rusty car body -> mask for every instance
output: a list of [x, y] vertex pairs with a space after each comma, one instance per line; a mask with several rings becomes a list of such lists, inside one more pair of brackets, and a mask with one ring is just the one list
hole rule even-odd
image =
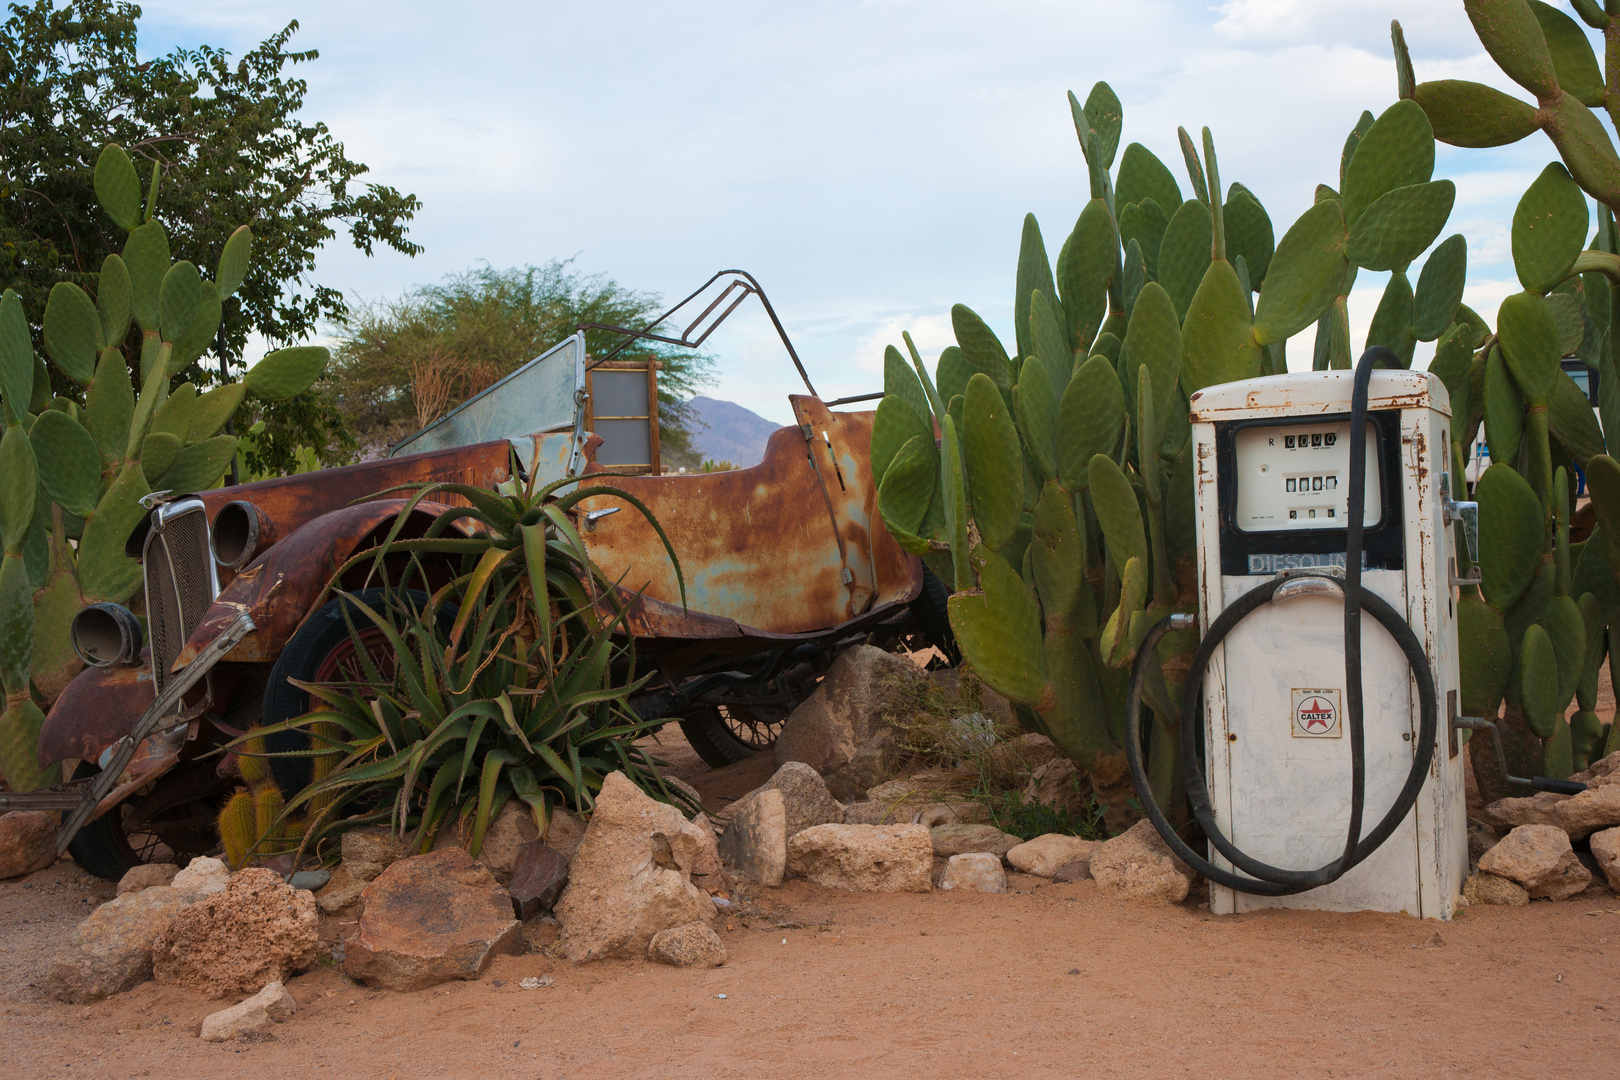
[[[643, 718], [679, 720], [695, 750], [717, 765], [763, 748], [841, 648], [879, 632], [889, 640], [922, 634], [948, 650], [942, 592], [883, 528], [869, 456], [873, 412], [834, 409], [869, 398], [822, 402], [784, 332], [781, 338], [810, 393], [790, 396], [795, 424], [772, 433], [760, 464], [727, 472], [667, 474], [659, 466], [655, 366], [586, 356], [584, 329], [395, 447], [386, 460], [207, 491], [155, 505], [127, 549], [144, 563], [148, 646], [109, 633], [117, 612], [85, 614], [80, 652], [90, 664], [68, 685], [49, 712], [39, 742], [40, 764], [79, 759], [78, 784], [87, 785], [71, 850], [86, 869], [109, 877], [161, 853], [196, 854], [213, 849], [213, 808], [237, 782], [233, 760], [215, 749], [257, 725], [307, 711], [288, 678], [317, 681], [322, 661], [300, 643], [335, 574], [353, 554], [379, 543], [405, 508], [399, 485], [446, 480], [490, 488], [509, 479], [583, 477], [634, 496], [650, 508], [674, 544], [686, 582], [686, 603], [656, 530], [611, 493], [585, 499], [570, 512], [592, 556], [630, 604], [626, 625], [641, 664], [656, 676], [633, 703]], [[743, 299], [756, 294], [781, 330], [756, 281], [728, 270], [704, 286], [722, 292], [680, 337], [612, 327], [627, 339], [699, 344]], [[421, 535], [453, 498], [412, 508], [401, 536]], [[347, 590], [363, 586], [362, 567], [336, 583]], [[665, 319], [705, 293], [701, 289], [666, 313]]]

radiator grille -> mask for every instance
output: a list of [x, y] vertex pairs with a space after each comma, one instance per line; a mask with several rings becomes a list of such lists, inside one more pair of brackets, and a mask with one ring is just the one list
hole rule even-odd
[[200, 505], [168, 517], [150, 533], [143, 553], [147, 611], [155, 692], [161, 693], [169, 678], [170, 668], [214, 599], [214, 579], [206, 513]]

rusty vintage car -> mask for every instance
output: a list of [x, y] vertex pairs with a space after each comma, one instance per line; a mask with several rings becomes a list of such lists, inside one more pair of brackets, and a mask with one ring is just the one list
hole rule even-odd
[[[214, 851], [217, 806], [237, 782], [232, 763], [215, 749], [248, 729], [302, 715], [311, 708], [309, 694], [287, 681], [331, 682], [355, 656], [339, 600], [320, 602], [335, 571], [355, 552], [379, 543], [404, 507], [403, 498], [371, 496], [403, 484], [447, 480], [489, 487], [533, 470], [544, 480], [585, 474], [642, 499], [671, 537], [685, 577], [687, 606], [655, 530], [611, 495], [586, 499], [572, 513], [595, 561], [635, 599], [626, 624], [652, 682], [632, 703], [643, 718], [678, 720], [692, 746], [711, 764], [725, 764], [763, 749], [841, 649], [857, 642], [932, 644], [952, 653], [943, 586], [883, 528], [868, 454], [873, 412], [840, 410], [881, 395], [824, 402], [818, 397], [774, 311], [751, 275], [726, 270], [642, 331], [590, 325], [401, 443], [383, 460], [155, 501], [127, 549], [144, 563], [147, 633], [131, 613], [102, 604], [81, 613], [73, 632], [86, 667], [55, 701], [40, 735], [39, 762], [80, 761], [59, 805], [72, 805], [60, 841], [88, 871], [114, 879], [139, 862]], [[670, 475], [660, 468], [656, 362], [619, 360], [623, 345], [594, 360], [585, 351], [586, 329], [695, 348], [751, 294], [760, 297], [809, 393], [790, 396], [795, 424], [773, 432], [760, 464], [727, 472]], [[713, 299], [679, 337], [655, 332], [685, 307]], [[420, 535], [444, 505], [424, 503], [415, 508], [402, 535]], [[292, 765], [275, 762], [284, 789], [300, 786]], [[339, 585], [357, 589], [363, 569]]]

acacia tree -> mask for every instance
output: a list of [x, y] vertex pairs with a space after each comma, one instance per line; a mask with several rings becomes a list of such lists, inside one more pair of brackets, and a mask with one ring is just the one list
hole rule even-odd
[[[227, 368], [238, 364], [248, 338], [260, 334], [277, 346], [308, 338], [324, 322], [341, 321], [347, 313], [342, 293], [313, 279], [318, 249], [345, 229], [352, 244], [369, 255], [378, 244], [412, 256], [420, 249], [405, 234], [420, 202], [392, 187], [365, 182], [366, 166], [350, 159], [324, 123], [301, 120], [307, 85], [289, 70], [318, 58], [316, 50], [290, 51], [296, 20], [233, 62], [230, 54], [207, 45], [144, 61], [137, 55], [138, 6], [113, 0], [34, 1], [9, 5], [10, 17], [0, 28], [0, 286], [16, 289], [29, 313], [43, 312], [49, 290], [65, 280], [95, 292], [97, 270], [122, 239], [96, 200], [91, 177], [100, 148], [115, 141], [162, 180], [159, 214], [174, 247], [212, 266], [233, 228], [248, 222], [254, 234], [254, 265], [240, 289], [224, 306], [219, 350], [183, 376], [203, 386], [220, 378], [220, 352]], [[336, 414], [312, 393], [260, 411], [268, 426], [257, 442], [252, 468], [278, 469], [290, 464], [297, 443], [315, 445], [331, 457], [343, 457], [347, 437]]]

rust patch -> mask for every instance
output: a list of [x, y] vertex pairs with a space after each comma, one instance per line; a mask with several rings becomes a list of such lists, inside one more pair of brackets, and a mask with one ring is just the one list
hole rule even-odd
[[155, 699], [151, 675], [149, 650], [142, 650], [140, 666], [89, 667], [80, 672], [65, 688], [53, 704], [40, 731], [37, 755], [41, 768], [72, 758], [94, 762], [105, 748], [124, 735]]

